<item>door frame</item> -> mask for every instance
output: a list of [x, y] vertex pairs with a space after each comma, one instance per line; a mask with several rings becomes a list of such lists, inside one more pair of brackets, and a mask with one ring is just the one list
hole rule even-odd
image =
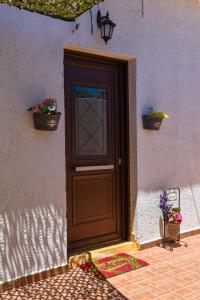
[[[135, 93], [136, 89], [135, 78], [135, 74], [136, 66], [135, 59], [129, 56], [109, 53], [100, 53], [94, 50], [79, 48], [71, 46], [64, 46], [64, 64], [68, 56], [90, 58], [110, 62], [114, 61], [120, 63], [121, 67], [120, 74], [120, 81], [122, 84], [120, 97], [124, 99], [121, 111], [121, 117], [124, 121], [120, 135], [123, 141], [122, 157], [124, 164], [122, 175], [122, 181], [123, 185], [122, 190], [122, 233], [126, 240], [134, 240], [133, 229], [133, 218], [136, 204], [137, 186], [137, 159], [136, 122], [136, 100]], [[65, 154], [68, 148], [66, 121], [65, 124]], [[129, 126], [131, 120], [133, 123], [132, 132], [130, 132]], [[65, 117], [66, 115], [66, 104], [65, 106]], [[131, 143], [130, 137], [134, 139]], [[67, 164], [66, 166], [66, 175], [67, 173]], [[132, 164], [130, 169], [130, 163]], [[66, 213], [66, 219], [67, 217], [67, 211]], [[108, 242], [104, 243], [107, 245]], [[111, 244], [114, 242], [109, 242]], [[95, 248], [95, 246], [91, 248]], [[67, 204], [67, 197], [66, 202]]]

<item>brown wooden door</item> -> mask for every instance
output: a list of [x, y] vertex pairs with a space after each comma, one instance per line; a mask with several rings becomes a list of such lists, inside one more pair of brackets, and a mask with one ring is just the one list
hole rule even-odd
[[68, 249], [74, 249], [83, 248], [113, 241], [125, 239], [124, 216], [125, 211], [124, 204], [123, 189], [124, 155], [123, 151], [124, 147], [122, 116], [123, 106], [122, 92], [123, 88], [121, 82], [123, 66], [119, 63], [106, 61], [99, 59], [86, 57], [82, 57], [65, 53], [65, 96], [66, 118], [66, 158], [67, 180], [67, 212], [68, 234]]

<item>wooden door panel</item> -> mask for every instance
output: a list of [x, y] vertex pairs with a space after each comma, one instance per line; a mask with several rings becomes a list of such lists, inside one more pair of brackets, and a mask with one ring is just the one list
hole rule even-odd
[[[121, 67], [120, 63], [111, 62], [71, 55], [65, 55], [65, 98], [66, 120], [66, 160], [67, 182], [67, 212], [68, 234], [68, 247], [73, 250], [78, 248], [116, 240], [120, 240], [124, 238], [124, 231], [122, 227], [123, 218], [122, 213], [124, 213], [122, 191], [123, 191], [122, 174], [123, 170], [121, 165], [118, 164], [122, 161], [121, 130], [120, 103], [121, 87], [120, 77]], [[101, 167], [101, 171], [96, 170]], [[94, 167], [93, 171], [90, 167]], [[78, 170], [82, 168], [82, 172]]]
[[85, 175], [73, 176], [73, 197], [75, 200], [73, 203], [73, 215], [71, 227], [69, 231], [71, 241], [84, 239], [89, 238], [95, 238], [99, 236], [112, 233], [117, 231], [116, 211], [115, 190], [114, 183], [115, 185], [114, 174], [112, 173], [108, 174], [101, 174]]
[[73, 196], [76, 200], [73, 209], [73, 226], [77, 226], [80, 224], [86, 224], [99, 221], [113, 218], [113, 208], [114, 190], [113, 173], [109, 174], [99, 174], [76, 176], [73, 177]]

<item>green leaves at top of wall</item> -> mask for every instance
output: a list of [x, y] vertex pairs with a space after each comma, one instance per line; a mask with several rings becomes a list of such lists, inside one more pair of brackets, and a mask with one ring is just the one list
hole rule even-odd
[[0, 4], [7, 4], [11, 6], [14, 6], [18, 8], [27, 10], [45, 15], [55, 18], [60, 19], [67, 21], [72, 21], [78, 16], [95, 5], [103, 1], [104, 0], [0, 0]]

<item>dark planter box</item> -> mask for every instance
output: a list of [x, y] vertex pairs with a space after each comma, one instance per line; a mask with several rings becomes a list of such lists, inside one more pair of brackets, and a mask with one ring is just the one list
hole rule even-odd
[[146, 129], [155, 130], [159, 130], [163, 119], [161, 118], [152, 117], [147, 115], [143, 115], [143, 128]]
[[33, 116], [35, 129], [45, 131], [56, 131], [57, 129], [61, 114], [52, 115], [39, 113], [33, 113]]

